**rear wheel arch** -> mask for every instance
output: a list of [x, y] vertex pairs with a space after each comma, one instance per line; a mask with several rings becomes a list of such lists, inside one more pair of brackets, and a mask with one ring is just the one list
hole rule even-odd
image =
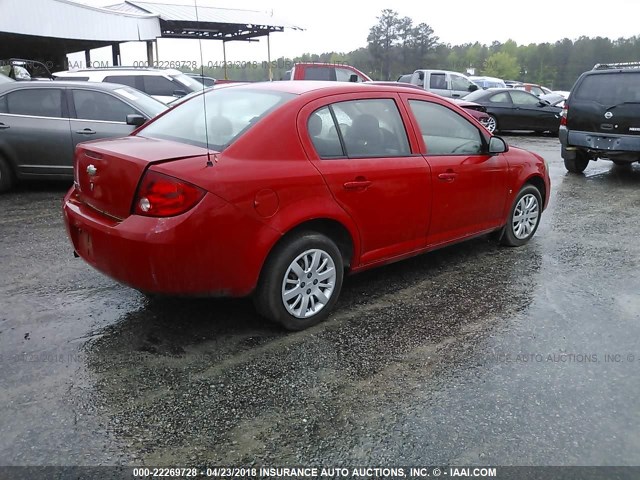
[[268, 254], [265, 261], [270, 257], [278, 246], [286, 242], [291, 238], [299, 235], [303, 232], [314, 232], [322, 234], [334, 241], [341, 253], [344, 266], [349, 269], [354, 258], [355, 246], [351, 232], [340, 222], [336, 220], [327, 218], [319, 218], [305, 221], [291, 228], [273, 245]]

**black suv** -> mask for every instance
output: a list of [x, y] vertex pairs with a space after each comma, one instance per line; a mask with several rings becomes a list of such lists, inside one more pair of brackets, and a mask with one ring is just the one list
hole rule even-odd
[[607, 159], [619, 165], [640, 161], [640, 62], [634, 63], [598, 64], [590, 71], [583, 73], [574, 85], [562, 113], [559, 135], [565, 166], [569, 172], [580, 173], [584, 171], [590, 160]]

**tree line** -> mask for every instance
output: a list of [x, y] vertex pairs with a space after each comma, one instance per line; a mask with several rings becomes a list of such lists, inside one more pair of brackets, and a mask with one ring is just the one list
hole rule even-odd
[[[410, 17], [401, 17], [393, 10], [385, 8], [377, 19], [377, 24], [371, 27], [366, 46], [347, 53], [329, 52], [318, 54], [307, 53], [292, 59], [281, 57], [272, 62], [272, 73], [275, 80], [283, 79], [288, 68], [295, 62], [339, 62], [355, 66], [376, 80], [396, 80], [400, 75], [410, 73], [417, 69], [444, 69], [466, 73], [471, 70], [475, 74], [541, 84], [557, 90], [569, 90], [579, 75], [599, 63], [640, 61], [640, 37], [611, 39], [599, 37], [593, 38], [583, 36], [574, 40], [566, 38], [550, 43], [519, 45], [511, 39], [503, 43], [495, 41], [489, 46], [478, 42], [454, 46], [440, 42], [432, 28], [425, 23], [414, 25]], [[227, 78], [233, 80], [256, 81], [269, 79], [267, 68], [227, 68]], [[225, 77], [224, 67], [204, 68], [205, 75], [220, 79]]]

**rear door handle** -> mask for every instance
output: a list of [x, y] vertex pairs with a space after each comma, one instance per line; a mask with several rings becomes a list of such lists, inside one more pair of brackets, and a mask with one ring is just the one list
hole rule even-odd
[[91, 135], [96, 134], [96, 131], [93, 130], [89, 128], [85, 128], [85, 129], [76, 131], [77, 134], [86, 135]]
[[345, 190], [364, 190], [368, 188], [372, 183], [371, 181], [365, 180], [355, 180], [357, 181], [346, 182], [343, 186]]
[[439, 179], [444, 181], [451, 182], [457, 177], [457, 173], [450, 171], [452, 172], [447, 172], [439, 174], [438, 177]]
[[0, 129], [9, 129], [10, 127], [10, 126], [3, 123], [0, 123]]

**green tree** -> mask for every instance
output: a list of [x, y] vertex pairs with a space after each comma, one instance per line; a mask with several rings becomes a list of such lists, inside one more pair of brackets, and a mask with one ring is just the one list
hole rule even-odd
[[485, 65], [484, 72], [486, 75], [501, 78], [509, 79], [518, 77], [520, 72], [520, 66], [516, 57], [505, 52], [498, 52], [491, 55], [487, 60]]

